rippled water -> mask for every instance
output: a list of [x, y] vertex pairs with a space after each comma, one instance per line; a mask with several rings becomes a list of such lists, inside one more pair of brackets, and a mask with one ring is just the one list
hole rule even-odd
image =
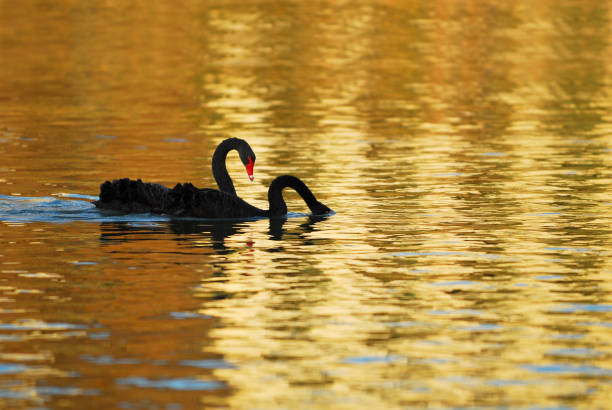
[[[612, 377], [612, 273], [611, 258], [612, 195], [611, 10], [605, 1], [346, 2], [179, 1], [154, 4], [26, 1], [0, 4], [0, 407], [25, 408], [380, 408], [419, 407], [604, 408], [609, 406]], [[285, 192], [291, 214], [286, 218], [220, 222], [147, 215], [116, 215], [99, 212], [91, 205], [103, 180], [126, 176], [166, 184], [188, 181], [203, 187], [215, 186], [209, 163], [215, 146], [228, 135], [245, 138], [256, 152], [255, 183], [250, 183], [235, 153], [227, 160], [239, 196], [265, 208], [268, 186], [275, 176], [288, 173], [300, 177], [336, 215], [313, 218], [294, 192]]]

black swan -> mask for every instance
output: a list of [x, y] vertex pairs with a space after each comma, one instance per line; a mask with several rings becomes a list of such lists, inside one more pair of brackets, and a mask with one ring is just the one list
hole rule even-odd
[[106, 182], [101, 185], [100, 200], [93, 203], [99, 208], [128, 212], [144, 212], [161, 213], [176, 216], [206, 218], [240, 218], [281, 216], [287, 214], [287, 207], [282, 195], [282, 190], [287, 187], [293, 188], [302, 197], [313, 214], [318, 215], [331, 214], [331, 209], [318, 201], [307, 186], [299, 178], [289, 175], [284, 175], [276, 178], [271, 184], [268, 191], [269, 209], [265, 210], [255, 207], [238, 197], [218, 190], [197, 188], [190, 183], [178, 184], [172, 189], [155, 184], [147, 184], [139, 180], [122, 179], [111, 182]]
[[[100, 200], [93, 202], [98, 208], [111, 209], [127, 212], [149, 212], [153, 209], [163, 209], [165, 198], [170, 189], [162, 185], [154, 183], [142, 183], [140, 179], [136, 182], [126, 178], [111, 182], [107, 181], [101, 185]], [[245, 167], [250, 180], [254, 181], [253, 170], [256, 157], [248, 142], [238, 138], [228, 138], [220, 143], [216, 148], [212, 158], [212, 165], [213, 175], [218, 186], [219, 190], [235, 196], [235, 189], [226, 167], [226, 156], [232, 150], [237, 150], [240, 158]], [[129, 198], [139, 198], [139, 202]], [[132, 188], [138, 192], [129, 192]], [[121, 193], [120, 198], [117, 194]]]

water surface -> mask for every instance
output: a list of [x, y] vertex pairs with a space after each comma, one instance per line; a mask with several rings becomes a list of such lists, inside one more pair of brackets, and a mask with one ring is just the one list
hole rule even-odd
[[[436, 2], [164, 2], [157, 4], [26, 1], [0, 4], [0, 265], [0, 406], [18, 408], [212, 408], [384, 408], [421, 407], [602, 408], [608, 406], [612, 379], [612, 267], [610, 263], [612, 214], [611, 11], [604, 1]], [[300, 177], [336, 214], [326, 218], [311, 217], [295, 193], [287, 192], [289, 218], [238, 221], [181, 220], [157, 215], [115, 215], [99, 212], [91, 205], [103, 180], [129, 176], [170, 185], [188, 180], [201, 187], [214, 187], [210, 162], [216, 144], [230, 136], [246, 138], [256, 153], [255, 182], [250, 183], [236, 154], [229, 154], [228, 167], [241, 198], [265, 208], [268, 186], [275, 176], [288, 173]]]

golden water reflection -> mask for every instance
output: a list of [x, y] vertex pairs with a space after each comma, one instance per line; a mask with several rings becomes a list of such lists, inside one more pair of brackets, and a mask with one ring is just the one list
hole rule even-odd
[[[611, 200], [610, 9], [604, 1], [481, 2], [202, 2], [184, 1], [151, 5], [109, 1], [94, 5], [71, 1], [0, 3], [0, 189], [0, 404], [15, 407], [150, 407], [321, 408], [478, 407], [607, 407], [612, 370], [609, 342], [611, 322], [610, 250]], [[308, 217], [224, 223], [161, 220], [146, 216], [115, 221], [64, 194], [96, 195], [100, 181], [127, 176], [171, 185], [181, 180], [214, 187], [209, 161], [215, 146], [228, 136], [245, 137], [257, 154], [254, 183], [249, 183], [235, 153], [228, 156], [228, 167], [240, 197], [265, 208], [268, 186], [274, 177], [288, 172], [302, 178], [336, 214], [326, 218]], [[307, 211], [295, 193], [287, 192], [290, 211]]]

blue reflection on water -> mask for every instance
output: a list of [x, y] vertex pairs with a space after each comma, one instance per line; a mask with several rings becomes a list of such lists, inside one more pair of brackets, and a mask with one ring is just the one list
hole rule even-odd
[[[142, 364], [147, 362], [134, 358], [118, 358], [108, 355], [96, 356], [86, 355], [82, 355], [81, 359], [85, 361], [99, 365], [127, 365]], [[203, 360], [183, 360], [177, 363], [182, 366], [195, 367], [206, 369], [234, 369], [238, 367], [222, 359], [205, 359]], [[148, 362], [153, 365], [159, 365], [161, 366], [169, 364], [164, 360], [157, 360], [157, 361]]]
[[17, 399], [26, 399], [30, 397], [30, 394], [24, 391], [12, 390], [0, 389], [0, 398]]
[[564, 278], [564, 276], [558, 275], [539, 275], [534, 277], [536, 278], [534, 279], [543, 280], [551, 280], [560, 279]]
[[107, 339], [110, 337], [110, 333], [108, 332], [99, 332], [97, 333], [89, 333], [88, 336], [91, 339], [96, 339], [94, 340], [103, 339]]
[[577, 325], [584, 326], [592, 326], [605, 327], [612, 328], [612, 322], [579, 322], [581, 323], [577, 323]]
[[185, 319], [196, 319], [194, 318], [203, 319], [209, 319], [213, 317], [211, 316], [202, 314], [194, 312], [171, 312], [170, 315], [172, 318], [180, 320]]
[[68, 395], [72, 396], [81, 395], [96, 395], [100, 394], [100, 391], [96, 389], [82, 389], [74, 387], [66, 387], [44, 386], [36, 387], [36, 392], [42, 395]]
[[559, 348], [561, 349], [556, 349], [546, 352], [546, 355], [555, 356], [562, 356], [583, 357], [596, 357], [602, 355], [602, 353], [590, 348]]
[[473, 285], [477, 285], [477, 282], [475, 282], [467, 280], [458, 280], [454, 281], [440, 282], [429, 284], [432, 286], [454, 286], [465, 285], [469, 286]]
[[7, 363], [0, 363], [0, 375], [9, 374], [14, 374], [21, 373], [26, 371], [31, 368], [30, 367], [23, 365], [19, 364]]
[[100, 394], [100, 391], [96, 389], [82, 389], [74, 387], [39, 386], [31, 389], [25, 389], [21, 388], [12, 390], [10, 389], [0, 389], [0, 398], [17, 399], [31, 399], [33, 395], [52, 396], [62, 395], [69, 396], [85, 395], [88, 396], [96, 395]]
[[138, 364], [142, 362], [136, 359], [127, 358], [123, 358], [117, 359], [109, 355], [98, 356], [98, 357], [88, 355], [84, 355], [80, 357], [86, 361], [92, 363], [103, 365], [127, 364]]
[[529, 385], [531, 383], [525, 382], [527, 381], [515, 380], [493, 379], [486, 382], [488, 383], [486, 384], [498, 387], [511, 386]]
[[68, 323], [57, 322], [53, 323], [25, 319], [27, 320], [20, 320], [14, 323], [0, 323], [0, 330], [55, 330], [78, 329], [86, 329], [89, 327], [85, 325], [72, 324]]
[[425, 325], [427, 324], [417, 322], [409, 321], [404, 321], [400, 322], [387, 322], [386, 325], [392, 327], [411, 327], [421, 325]]
[[544, 249], [546, 250], [553, 251], [567, 251], [577, 253], [581, 253], [592, 252], [596, 250], [589, 248], [585, 248], [565, 247], [548, 247]]
[[555, 335], [551, 336], [551, 339], [566, 340], [572, 340], [581, 339], [585, 337], [585, 335], [583, 334], [557, 334], [559, 335]]
[[191, 378], [162, 379], [156, 380], [152, 380], [141, 377], [129, 377], [127, 378], [121, 378], [116, 380], [117, 384], [124, 385], [128, 385], [145, 388], [150, 388], [165, 389], [189, 391], [196, 390], [214, 390], [226, 388], [226, 384], [218, 381], [207, 381]]
[[587, 304], [573, 304], [568, 306], [560, 308], [554, 309], [553, 312], [562, 313], [590, 312], [612, 312], [612, 305]]
[[25, 197], [0, 195], [0, 221], [12, 223], [47, 222], [59, 223], [79, 221], [92, 221], [96, 222], [107, 221], [166, 221], [168, 217], [156, 216], [145, 214], [115, 215], [106, 215], [99, 211], [90, 201], [97, 200], [97, 196], [74, 194], [56, 194], [63, 198], [78, 198], [77, 200], [71, 199], [59, 199], [55, 197]]
[[206, 360], [184, 360], [179, 362], [180, 365], [209, 369], [234, 369], [237, 367], [224, 360], [220, 359], [208, 359]]
[[595, 375], [612, 375], [612, 369], [607, 369], [595, 366], [566, 364], [550, 364], [548, 365], [521, 365], [522, 368], [533, 372], [547, 374], [577, 374], [594, 376]]
[[404, 359], [404, 356], [393, 355], [388, 356], [363, 356], [349, 357], [342, 360], [341, 363], [352, 364], [357, 364], [380, 363], [392, 363]]

